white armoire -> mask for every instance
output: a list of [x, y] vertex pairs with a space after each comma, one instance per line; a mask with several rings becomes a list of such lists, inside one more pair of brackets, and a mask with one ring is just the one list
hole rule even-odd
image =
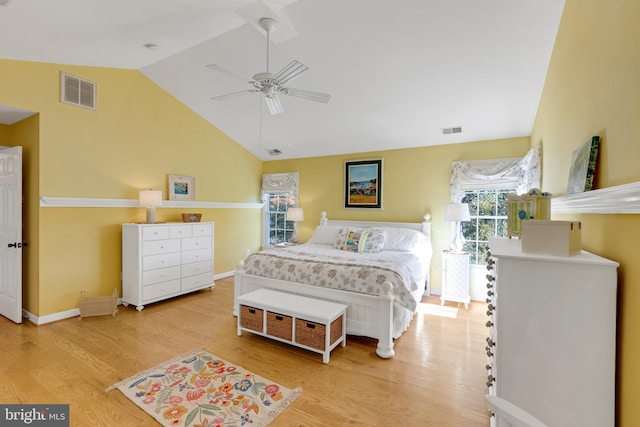
[[488, 319], [489, 335], [486, 346], [489, 394], [500, 397], [520, 407], [551, 427], [606, 427], [615, 425], [615, 384], [617, 263], [584, 251], [576, 255], [563, 257], [522, 252], [520, 239], [492, 238], [489, 242], [490, 256], [488, 260]]

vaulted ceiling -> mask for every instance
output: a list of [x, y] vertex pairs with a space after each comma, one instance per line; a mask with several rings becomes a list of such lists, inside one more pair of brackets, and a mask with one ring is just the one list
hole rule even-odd
[[[1, 0], [0, 11], [0, 58], [67, 64], [138, 69], [202, 117], [264, 160], [330, 155], [526, 136], [530, 135], [564, 4], [563, 0], [125, 0], [102, 1], [72, 0]], [[331, 94], [328, 104], [280, 94], [284, 114], [271, 115], [260, 93], [246, 93], [218, 101], [211, 97], [255, 88], [250, 83], [205, 65], [215, 64], [249, 80], [257, 73], [279, 70], [295, 59], [309, 68], [285, 86]], [[268, 65], [265, 33], [258, 23], [261, 17], [273, 17], [278, 23], [271, 36]], [[0, 122], [14, 122], [21, 112], [0, 101]], [[445, 133], [442, 129], [461, 128], [461, 133]], [[283, 152], [275, 158], [268, 153], [274, 148]]]

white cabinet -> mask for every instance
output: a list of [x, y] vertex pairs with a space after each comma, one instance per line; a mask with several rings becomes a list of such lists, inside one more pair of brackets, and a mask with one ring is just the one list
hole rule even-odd
[[214, 222], [196, 223], [134, 224], [122, 224], [122, 273], [123, 293], [122, 300], [125, 305], [134, 304], [139, 311], [147, 304], [204, 288], [213, 287]]
[[469, 262], [470, 254], [467, 252], [458, 252], [446, 250], [442, 252], [442, 282], [441, 305], [447, 300], [464, 303], [466, 309], [470, 301], [469, 286]]
[[567, 257], [522, 253], [520, 240], [493, 238], [489, 242], [491, 256], [488, 261], [489, 326], [490, 333], [486, 344], [489, 394], [497, 396], [520, 407], [549, 426], [609, 427], [615, 425], [615, 386], [617, 263], [586, 252]]

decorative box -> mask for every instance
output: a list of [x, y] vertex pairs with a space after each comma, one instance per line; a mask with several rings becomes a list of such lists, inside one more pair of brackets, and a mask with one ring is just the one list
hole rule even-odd
[[508, 237], [520, 236], [522, 231], [522, 222], [529, 220], [550, 220], [551, 197], [545, 194], [539, 195], [536, 190], [532, 190], [529, 194], [520, 196], [512, 195], [507, 195], [508, 209], [507, 215], [508, 219], [508, 226], [507, 233]]
[[570, 256], [581, 252], [581, 222], [569, 221], [530, 220], [522, 222], [522, 251], [526, 253], [534, 253], [547, 254], [559, 256]]
[[111, 295], [97, 296], [88, 296], [84, 290], [80, 292], [78, 300], [78, 306], [80, 314], [80, 318], [92, 316], [110, 315], [114, 318], [118, 310], [117, 306], [118, 290], [114, 289]]

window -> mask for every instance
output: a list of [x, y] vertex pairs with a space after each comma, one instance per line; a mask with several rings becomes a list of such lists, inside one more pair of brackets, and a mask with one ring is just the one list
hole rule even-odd
[[508, 210], [507, 199], [507, 194], [522, 194], [540, 186], [540, 147], [533, 147], [523, 158], [511, 158], [461, 161], [454, 161], [452, 165], [452, 175], [450, 183], [451, 202], [465, 202], [469, 204], [471, 221], [461, 223], [462, 234], [466, 241], [464, 247], [471, 255], [471, 264], [486, 264], [486, 248], [489, 237], [496, 236], [505, 237], [507, 233], [507, 214]]
[[294, 230], [295, 223], [292, 221], [286, 221], [287, 209], [296, 205], [295, 200], [287, 193], [273, 193], [265, 195], [265, 206], [267, 210], [267, 219], [266, 223], [267, 227], [267, 245], [273, 245], [290, 241]]
[[516, 194], [515, 189], [512, 190], [467, 190], [462, 200], [463, 203], [468, 203], [470, 212], [470, 221], [461, 223], [462, 233], [465, 240], [464, 250], [470, 252], [470, 260], [471, 264], [486, 264], [486, 248], [489, 238], [494, 236], [507, 237], [507, 214], [508, 210], [507, 197], [508, 194]]
[[263, 215], [263, 233], [262, 246], [269, 246], [290, 241], [296, 226], [295, 222], [286, 220], [287, 212], [290, 207], [297, 207], [298, 197], [298, 173], [282, 173], [280, 174], [267, 174], [263, 175], [262, 189], [262, 201], [264, 202]]

